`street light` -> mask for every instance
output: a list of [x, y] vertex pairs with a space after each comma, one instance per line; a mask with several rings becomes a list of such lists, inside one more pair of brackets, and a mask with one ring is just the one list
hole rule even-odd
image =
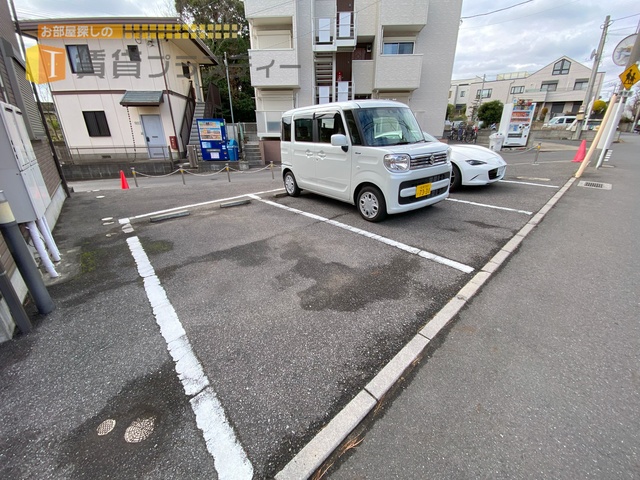
[[231, 119], [235, 134], [235, 135], [237, 139], [237, 132], [235, 124], [234, 117], [232, 98], [230, 83], [227, 57], [227, 53], [225, 51], [224, 54], [224, 63], [225, 67], [227, 84], [228, 88], [228, 92], [230, 105]]

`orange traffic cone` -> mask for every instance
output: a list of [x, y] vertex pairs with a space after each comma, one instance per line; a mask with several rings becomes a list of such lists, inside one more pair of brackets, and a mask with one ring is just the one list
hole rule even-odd
[[121, 188], [122, 189], [129, 189], [129, 186], [124, 173], [123, 170], [120, 170]]
[[582, 141], [578, 150], [572, 162], [574, 162], [579, 163], [583, 161], [586, 155], [586, 140], [582, 140]]

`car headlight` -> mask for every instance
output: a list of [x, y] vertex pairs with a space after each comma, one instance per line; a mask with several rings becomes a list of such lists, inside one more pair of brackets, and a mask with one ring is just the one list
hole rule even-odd
[[404, 172], [410, 170], [410, 156], [406, 154], [386, 154], [383, 159], [384, 165], [390, 172]]
[[478, 160], [467, 160], [465, 161], [471, 165], [476, 166], [481, 165], [485, 165], [487, 162], [482, 161]]

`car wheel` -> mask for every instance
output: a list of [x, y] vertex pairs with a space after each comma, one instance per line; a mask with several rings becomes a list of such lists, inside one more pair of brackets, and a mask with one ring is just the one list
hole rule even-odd
[[296, 197], [300, 195], [300, 190], [295, 179], [295, 177], [292, 172], [288, 171], [284, 177], [284, 184], [286, 192], [289, 196]]
[[357, 206], [360, 214], [365, 220], [373, 222], [381, 221], [387, 215], [386, 207], [386, 203], [383, 195], [378, 188], [371, 186], [366, 186], [360, 190], [357, 199]]
[[450, 191], [454, 191], [456, 190], [461, 186], [462, 182], [462, 178], [460, 170], [455, 164], [452, 164], [452, 168], [450, 186]]

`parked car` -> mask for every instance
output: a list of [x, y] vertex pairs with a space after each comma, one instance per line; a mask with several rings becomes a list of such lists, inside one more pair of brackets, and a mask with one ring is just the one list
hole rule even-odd
[[[506, 171], [506, 162], [498, 153], [483, 146], [467, 144], [450, 144], [451, 152], [451, 160], [452, 166], [450, 190], [454, 191], [462, 185], [487, 185], [498, 181], [504, 178]], [[438, 142], [436, 138], [426, 132], [423, 132], [426, 142]]]
[[557, 129], [565, 128], [569, 126], [576, 120], [576, 116], [558, 116], [549, 120], [549, 122], [543, 124], [542, 128]]
[[375, 222], [382, 220], [388, 214], [401, 213], [435, 204], [446, 199], [449, 192], [451, 166], [448, 145], [438, 142], [426, 143], [414, 114], [405, 104], [379, 99], [324, 104], [290, 110], [282, 114], [281, 139], [280, 145], [284, 186], [288, 195], [297, 197], [302, 189], [357, 205], [360, 214], [365, 220]]

